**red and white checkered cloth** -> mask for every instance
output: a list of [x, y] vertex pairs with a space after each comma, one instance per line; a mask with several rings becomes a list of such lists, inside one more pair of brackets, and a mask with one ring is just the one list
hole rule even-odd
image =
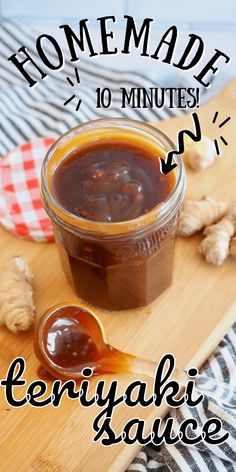
[[50, 137], [37, 139], [36, 141], [28, 142], [16, 148], [4, 156], [0, 161], [0, 222], [7, 230], [20, 237], [35, 241], [47, 242], [53, 240], [53, 232], [51, 222], [43, 207], [40, 196], [40, 181], [41, 165], [46, 153], [56, 139]]

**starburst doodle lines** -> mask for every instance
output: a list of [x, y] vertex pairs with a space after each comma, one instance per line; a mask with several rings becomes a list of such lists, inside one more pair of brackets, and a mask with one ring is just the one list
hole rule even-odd
[[[76, 96], [75, 94], [72, 94], [64, 103], [63, 105], [66, 106], [77, 97]], [[76, 81], [79, 85], [80, 83], [80, 79], [79, 75], [78, 70], [77, 68], [74, 68]], [[71, 87], [74, 87], [75, 85], [71, 78], [69, 77], [66, 78], [66, 79], [68, 83], [69, 83]], [[77, 102], [76, 109], [76, 111], [78, 111], [80, 107], [82, 101], [80, 98]]]
[[[221, 128], [224, 126], [230, 121], [231, 117], [228, 117], [222, 121], [219, 125], [218, 127]], [[214, 139], [214, 143], [217, 155], [220, 155], [220, 151], [219, 146], [217, 139]], [[214, 115], [212, 123], [215, 124], [217, 120], [219, 112], [217, 110]], [[222, 143], [226, 146], [228, 145], [228, 143], [225, 138], [221, 135], [219, 139], [220, 139]]]

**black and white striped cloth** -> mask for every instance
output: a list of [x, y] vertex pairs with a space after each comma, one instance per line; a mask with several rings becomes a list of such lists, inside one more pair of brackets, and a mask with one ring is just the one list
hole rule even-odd
[[[123, 110], [120, 106], [120, 87], [148, 87], [157, 86], [144, 76], [130, 72], [119, 72], [103, 68], [92, 62], [81, 60], [78, 64], [80, 83], [78, 87], [71, 87], [67, 81], [67, 77], [71, 78], [76, 85], [74, 65], [67, 59], [63, 69], [59, 72], [49, 73], [50, 79], [40, 80], [37, 86], [30, 88], [27, 82], [12, 63], [6, 60], [13, 54], [17, 52], [22, 45], [26, 46], [28, 51], [37, 64], [44, 66], [36, 53], [35, 40], [39, 34], [27, 25], [21, 25], [6, 21], [2, 22], [0, 30], [1, 48], [2, 61], [0, 74], [1, 86], [1, 93], [0, 91], [2, 131], [0, 151], [2, 155], [19, 144], [37, 137], [52, 136], [59, 136], [80, 123], [93, 119], [111, 117], [126, 117], [138, 120], [149, 121], [168, 118], [181, 112], [168, 109], [134, 109], [129, 107]], [[95, 109], [95, 92], [98, 87], [109, 87], [112, 92], [112, 105], [107, 109]], [[79, 111], [76, 111], [76, 100], [66, 106], [62, 105], [71, 95], [76, 94], [82, 101]], [[49, 59], [55, 62], [57, 56], [47, 47], [47, 54]], [[31, 71], [36, 80], [40, 79], [33, 67], [27, 66], [27, 70]], [[23, 60], [24, 56], [19, 56], [19, 60]]]
[[[176, 431], [181, 423], [185, 418], [196, 418], [200, 426], [208, 419], [212, 417], [219, 418], [222, 422], [222, 436], [227, 430], [230, 434], [229, 439], [221, 445], [217, 446], [210, 446], [200, 442], [199, 445], [186, 447], [180, 443], [174, 446], [164, 444], [156, 451], [149, 447], [144, 448], [129, 467], [127, 472], [218, 472], [231, 472], [236, 471], [236, 404], [229, 405], [223, 407], [222, 404], [213, 398], [205, 396], [204, 401], [196, 407], [190, 409], [185, 405], [177, 409], [172, 409], [169, 414], [175, 421]], [[224, 382], [230, 386], [235, 388], [236, 374], [236, 322], [228, 333], [220, 343], [218, 347], [203, 366], [201, 373], [220, 382]]]
[[[82, 104], [78, 112], [74, 102], [64, 108], [63, 103], [73, 94], [66, 77], [74, 78], [74, 66], [67, 60], [64, 69], [51, 75], [50, 79], [41, 81], [37, 87], [30, 89], [26, 82], [7, 58], [18, 50], [20, 46], [25, 45], [30, 53], [33, 59], [38, 60], [35, 50], [35, 39], [39, 35], [28, 26], [7, 21], [3, 21], [0, 29], [1, 47], [1, 61], [0, 76], [1, 84], [0, 99], [1, 121], [0, 152], [3, 155], [18, 145], [41, 136], [58, 136], [81, 122], [102, 117], [126, 117], [146, 121], [150, 121], [168, 118], [181, 112], [174, 109], [121, 109], [118, 96], [119, 87], [145, 87], [158, 86], [147, 78], [137, 73], [116, 71], [102, 68], [92, 62], [80, 61], [78, 67], [80, 78], [80, 84], [77, 88], [78, 98], [82, 98]], [[189, 409], [185, 406], [169, 412], [176, 421], [176, 427], [182, 422], [184, 418], [195, 417], [200, 423], [213, 416], [221, 419], [224, 430], [230, 432], [230, 437], [223, 445], [210, 447], [203, 444], [193, 447], [188, 447], [181, 445], [171, 446], [163, 445], [156, 451], [148, 447], [143, 449], [128, 469], [129, 472], [213, 472], [236, 471], [236, 408], [222, 407], [216, 400], [205, 397], [204, 402], [197, 407]], [[221, 342], [218, 348], [206, 363], [203, 369], [204, 373], [208, 376], [230, 385], [236, 377], [236, 323]], [[112, 106], [108, 109], [96, 110], [95, 105], [95, 91], [97, 87], [109, 87], [113, 93], [113, 99]], [[53, 53], [49, 51], [48, 55], [53, 58]]]

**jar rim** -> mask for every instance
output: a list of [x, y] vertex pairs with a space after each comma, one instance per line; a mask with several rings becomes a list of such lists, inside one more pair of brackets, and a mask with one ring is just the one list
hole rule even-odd
[[168, 196], [164, 201], [159, 203], [145, 214], [139, 216], [133, 219], [119, 222], [109, 222], [89, 220], [71, 213], [62, 206], [54, 196], [47, 185], [47, 167], [50, 160], [59, 145], [65, 142], [68, 138], [93, 129], [97, 127], [104, 128], [118, 127], [119, 130], [128, 129], [133, 132], [138, 131], [146, 135], [146, 137], [154, 138], [165, 151], [174, 150], [175, 147], [173, 143], [162, 131], [148, 123], [136, 120], [125, 118], [103, 118], [90, 121], [80, 124], [69, 130], [57, 139], [48, 151], [44, 159], [41, 170], [41, 194], [44, 205], [50, 217], [65, 226], [72, 231], [82, 231], [104, 235], [125, 234], [134, 231], [140, 231], [154, 224], [158, 228], [164, 225], [178, 209], [182, 202], [185, 188], [185, 171], [183, 162], [179, 154], [175, 154], [174, 161], [177, 165], [175, 173], [176, 177], [174, 187]]

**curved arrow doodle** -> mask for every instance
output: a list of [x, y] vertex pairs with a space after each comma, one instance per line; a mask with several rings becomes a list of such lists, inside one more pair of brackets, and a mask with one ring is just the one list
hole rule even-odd
[[201, 140], [201, 129], [199, 119], [197, 113], [193, 112], [191, 116], [192, 116], [193, 121], [195, 128], [195, 133], [189, 130], [185, 129], [178, 132], [177, 137], [178, 146], [176, 150], [170, 151], [167, 153], [167, 157], [166, 161], [162, 158], [160, 158], [161, 163], [160, 166], [161, 173], [165, 174], [166, 175], [178, 165], [175, 162], [173, 165], [172, 161], [174, 154], [182, 154], [184, 151], [184, 135], [186, 135], [190, 138], [195, 142], [197, 142]]

